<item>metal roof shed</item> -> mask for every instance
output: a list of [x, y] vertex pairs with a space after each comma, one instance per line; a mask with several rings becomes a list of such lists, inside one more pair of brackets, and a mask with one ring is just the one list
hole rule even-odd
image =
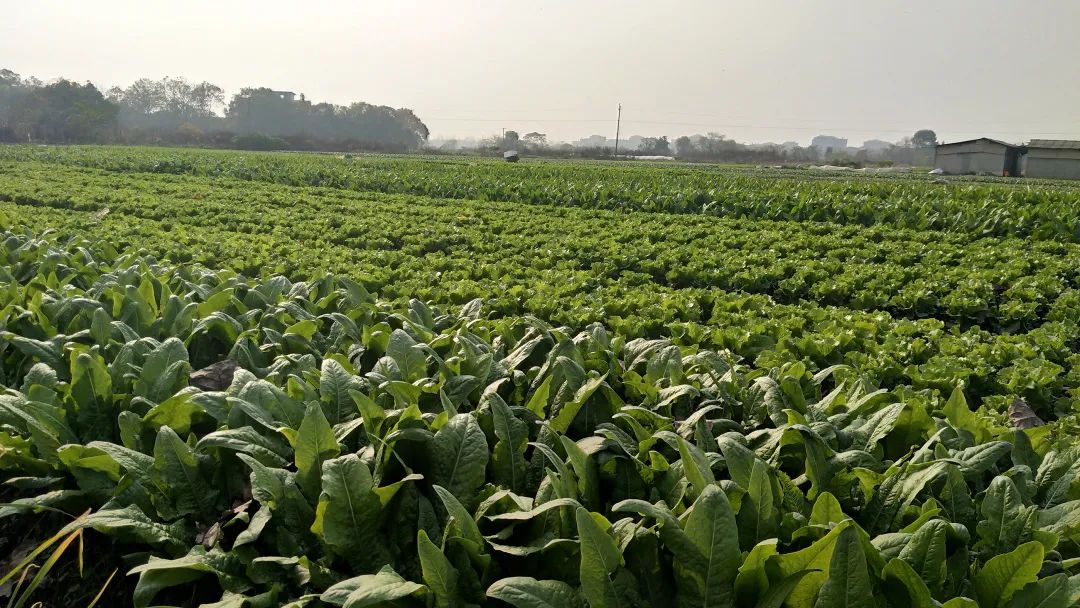
[[935, 165], [947, 174], [961, 175], [966, 174], [982, 174], [1016, 176], [1020, 175], [1020, 159], [1025, 151], [1023, 147], [988, 138], [981, 138], [972, 140], [937, 145]]
[[1080, 141], [1034, 139], [1027, 146], [1027, 154], [1024, 160], [1024, 176], [1034, 178], [1075, 179], [1080, 179]]

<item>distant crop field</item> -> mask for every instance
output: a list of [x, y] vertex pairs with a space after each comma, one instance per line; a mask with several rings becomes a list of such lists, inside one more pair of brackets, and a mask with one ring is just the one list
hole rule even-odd
[[[102, 590], [116, 605], [157, 606], [951, 606], [1071, 606], [1080, 595], [1080, 186], [1066, 182], [634, 162], [502, 161], [466, 157], [340, 156], [144, 148], [0, 146], [0, 597], [45, 594], [58, 605], [86, 605]], [[79, 575], [76, 553], [96, 563]]]

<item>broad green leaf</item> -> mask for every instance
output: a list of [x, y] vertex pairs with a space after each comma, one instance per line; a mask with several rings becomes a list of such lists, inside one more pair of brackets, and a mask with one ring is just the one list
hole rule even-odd
[[[747, 601], [751, 598], [762, 598], [770, 587], [768, 576], [765, 567], [770, 557], [778, 554], [777, 548], [778, 539], [767, 539], [760, 542], [751, 549], [739, 567], [734, 586], [735, 596]], [[801, 578], [800, 576], [792, 585], [792, 590]]]
[[1039, 580], [1035, 583], [1030, 583], [1015, 593], [1010, 601], [1006, 604], [1007, 608], [1068, 608], [1074, 604], [1070, 594], [1069, 579], [1068, 575], [1059, 573]]
[[103, 509], [89, 515], [81, 520], [80, 527], [91, 528], [111, 534], [126, 534], [150, 545], [159, 545], [173, 550], [188, 547], [192, 541], [186, 522], [182, 521], [171, 524], [155, 522], [136, 506], [132, 505], [119, 509]]
[[324, 358], [322, 364], [319, 385], [319, 391], [324, 407], [324, 413], [331, 424], [339, 424], [355, 416], [355, 408], [351, 395], [351, 391], [359, 391], [363, 385], [359, 378], [351, 374], [337, 361], [331, 358]]
[[708, 485], [694, 504], [686, 521], [685, 533], [704, 558], [700, 569], [694, 564], [694, 578], [699, 584], [701, 606], [730, 606], [733, 601], [734, 584], [742, 558], [739, 550], [738, 533], [735, 517], [727, 497], [717, 485]]
[[743, 547], [752, 547], [762, 540], [776, 536], [777, 531], [777, 524], [780, 518], [779, 512], [775, 506], [772, 481], [773, 477], [768, 466], [762, 460], [755, 460], [752, 471], [746, 497], [744, 497], [739, 509], [739, 533]]
[[678, 446], [684, 473], [694, 489], [694, 496], [700, 495], [707, 487], [714, 486], [716, 482], [709, 463], [703, 452], [698, 447], [694, 446], [681, 437], [678, 437]]
[[297, 469], [297, 482], [306, 495], [312, 498], [319, 496], [323, 463], [328, 460], [337, 456], [340, 450], [332, 429], [318, 403], [310, 403], [307, 408], [303, 420], [294, 436], [290, 438], [294, 452], [294, 458]]
[[590, 512], [583, 508], [578, 508], [576, 515], [581, 557], [579, 573], [582, 591], [591, 608], [617, 608], [620, 604], [620, 597], [613, 580], [613, 575], [622, 563], [622, 554], [614, 539], [599, 525]]
[[160, 427], [154, 447], [154, 480], [172, 499], [173, 505], [180, 514], [203, 516], [215, 514], [214, 504], [219, 493], [210, 480], [200, 470], [198, 459], [193, 450], [170, 427]]
[[795, 573], [768, 587], [768, 590], [762, 595], [760, 600], [754, 606], [754, 608], [781, 608], [791, 593], [803, 578], [812, 572], [808, 570], [804, 570]]
[[487, 590], [486, 595], [504, 602], [516, 608], [575, 608], [580, 605], [580, 600], [573, 587], [561, 581], [553, 580], [539, 580], [529, 577], [520, 576], [500, 579], [491, 585]]
[[[930, 590], [925, 582], [909, 564], [900, 558], [895, 558], [888, 562], [882, 572], [885, 588], [892, 605], [903, 606], [910, 608], [933, 608], [935, 604], [931, 596]], [[899, 599], [906, 596], [906, 603]]]
[[424, 585], [405, 580], [393, 570], [391, 566], [385, 565], [375, 574], [357, 576], [334, 584], [319, 596], [320, 601], [348, 608], [363, 608], [388, 604], [407, 597], [419, 594], [425, 589]]
[[334, 553], [371, 566], [378, 565], [380, 557], [385, 555], [377, 532], [381, 505], [378, 497], [373, 491], [372, 477], [366, 465], [353, 453], [324, 461], [322, 467], [322, 487], [312, 531], [324, 541]]
[[777, 575], [785, 578], [803, 570], [813, 571], [798, 582], [788, 597], [787, 604], [790, 608], [808, 608], [812, 606], [820, 588], [828, 577], [831, 561], [839, 534], [854, 525], [850, 520], [841, 523], [820, 539], [802, 550], [770, 557], [770, 562], [775, 563], [777, 567]]
[[900, 553], [898, 558], [910, 565], [929, 589], [936, 592], [944, 582], [946, 574], [946, 544], [947, 524], [940, 520], [931, 520], [916, 531]]
[[239, 428], [233, 429], [225, 429], [209, 433], [203, 436], [196, 444], [196, 451], [204, 451], [211, 448], [225, 449], [250, 455], [266, 466], [271, 467], [284, 467], [289, 461], [291, 449], [288, 445], [278, 437], [266, 436], [249, 426]]
[[71, 367], [70, 395], [77, 408], [77, 420], [83, 435], [92, 439], [111, 440], [117, 438], [116, 423], [116, 411], [113, 405], [112, 380], [104, 361], [100, 355], [82, 352], [74, 356]]
[[425, 376], [427, 366], [425, 353], [422, 349], [408, 333], [398, 328], [391, 333], [386, 349], [386, 354], [396, 362], [403, 378], [410, 382]]
[[362, 392], [353, 390], [349, 393], [360, 412], [363, 420], [363, 427], [368, 439], [368, 444], [375, 444], [382, 438], [381, 431], [381, 427], [386, 418], [386, 414], [384, 410], [377, 405], [372, 399]]
[[840, 533], [836, 540], [829, 566], [828, 578], [822, 586], [815, 603], [816, 608], [856, 608], [873, 605], [874, 599], [866, 558], [857, 528], [853, 526], [846, 526]]
[[432, 482], [444, 487], [465, 504], [471, 504], [476, 498], [475, 492], [483, 485], [489, 456], [488, 444], [483, 431], [475, 419], [471, 414], [459, 414], [448, 421], [436, 434], [431, 444]]
[[989, 560], [975, 576], [973, 586], [980, 607], [992, 608], [1005, 606], [1014, 594], [1036, 578], [1041, 568], [1045, 550], [1040, 542], [1032, 541], [1019, 546], [1011, 552], [997, 556]]
[[515, 492], [520, 492], [524, 489], [526, 468], [525, 453], [528, 441], [528, 427], [516, 417], [502, 398], [493, 393], [487, 400], [492, 409], [495, 436], [497, 440], [491, 455], [491, 463], [496, 483]]
[[980, 546], [984, 546], [994, 552], [1003, 551], [1018, 544], [1027, 528], [1027, 516], [1022, 497], [1011, 478], [999, 476], [994, 478], [984, 496], [980, 509], [982, 520], [977, 525], [977, 533], [981, 539]]
[[418, 532], [418, 538], [417, 543], [424, 580], [435, 599], [435, 605], [440, 608], [451, 608], [462, 605], [458, 589], [458, 573], [436, 545], [429, 538], [425, 530], [421, 528]]

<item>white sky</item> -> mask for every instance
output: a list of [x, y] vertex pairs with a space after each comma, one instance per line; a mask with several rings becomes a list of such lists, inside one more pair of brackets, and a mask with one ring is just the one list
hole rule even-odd
[[595, 133], [614, 137], [616, 104], [623, 103], [623, 135], [678, 135], [716, 131], [743, 141], [807, 141], [818, 133], [848, 137], [855, 145], [873, 137], [893, 141], [920, 128], [934, 128], [945, 141], [984, 135], [1011, 140], [1058, 137], [1080, 139], [1080, 0], [707, 0], [659, 1], [619, 0], [455, 1], [449, 0], [309, 1], [0, 0], [0, 66], [45, 79], [62, 76], [103, 86], [126, 85], [138, 77], [180, 76], [214, 82], [231, 94], [243, 86], [265, 86], [305, 93], [310, 100], [346, 103], [355, 100], [413, 108], [437, 136], [486, 136], [503, 128], [547, 133], [551, 139], [572, 140]]

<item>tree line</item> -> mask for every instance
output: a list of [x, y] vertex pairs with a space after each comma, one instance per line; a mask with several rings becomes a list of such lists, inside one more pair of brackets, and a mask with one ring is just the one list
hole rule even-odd
[[105, 143], [201, 146], [272, 150], [277, 149], [343, 151], [364, 150], [398, 152], [418, 150], [429, 137], [429, 129], [412, 110], [357, 102], [346, 105], [312, 102], [289, 91], [277, 91], [267, 88], [243, 88], [227, 102], [223, 88], [208, 82], [191, 82], [181, 78], [139, 79], [126, 88], [114, 87], [103, 92], [93, 84], [61, 79], [48, 83], [4, 69], [0, 71], [0, 141], [42, 143]]
[[455, 140], [449, 140], [436, 147], [425, 148], [428, 153], [465, 153], [494, 154], [513, 150], [533, 156], [560, 158], [612, 159], [628, 156], [663, 156], [685, 161], [761, 164], [825, 163], [848, 166], [889, 165], [915, 165], [932, 162], [932, 156], [919, 153], [934, 149], [938, 142], [934, 130], [924, 129], [897, 142], [875, 149], [824, 151], [812, 145], [804, 147], [794, 144], [744, 144], [714, 132], [703, 135], [684, 135], [671, 140], [667, 136], [653, 137], [635, 137], [621, 145], [617, 152], [608, 139], [608, 145], [574, 145], [567, 143], [549, 143], [545, 133], [531, 132], [523, 136], [512, 130], [480, 140], [474, 147], [463, 147]]

